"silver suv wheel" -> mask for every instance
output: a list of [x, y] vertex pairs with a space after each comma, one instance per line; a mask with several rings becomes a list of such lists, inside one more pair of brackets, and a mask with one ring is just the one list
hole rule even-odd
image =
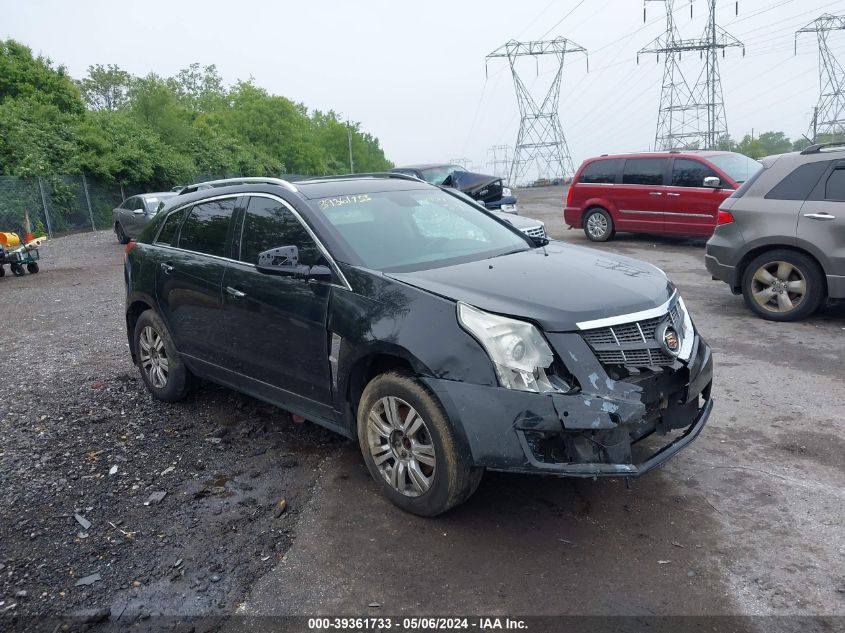
[[425, 422], [415, 409], [403, 399], [393, 396], [379, 398], [370, 409], [367, 425], [367, 441], [370, 452], [376, 466], [383, 477], [394, 490], [406, 496], [415, 497], [422, 495], [431, 487], [435, 476], [436, 464], [435, 448]]
[[765, 310], [776, 313], [788, 313], [798, 308], [804, 300], [807, 289], [807, 282], [801, 270], [789, 262], [783, 261], [772, 261], [764, 264], [757, 269], [752, 278], [751, 290], [754, 300]]
[[142, 330], [139, 337], [139, 357], [142, 369], [146, 374], [149, 381], [155, 388], [162, 389], [167, 385], [169, 367], [169, 362], [163, 340], [159, 333], [150, 326], [145, 326]]

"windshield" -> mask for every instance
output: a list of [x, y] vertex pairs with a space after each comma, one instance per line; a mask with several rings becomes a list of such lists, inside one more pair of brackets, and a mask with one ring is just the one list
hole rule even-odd
[[451, 173], [458, 171], [467, 171], [458, 165], [443, 165], [420, 170], [424, 180], [432, 184], [441, 185]]
[[460, 262], [481, 259], [532, 248], [532, 244], [518, 232], [503, 225], [475, 207], [439, 190], [412, 190], [361, 194], [318, 199], [315, 205], [366, 267], [383, 271], [405, 271], [438, 267]]
[[744, 182], [762, 168], [761, 163], [742, 154], [736, 153], [726, 153], [718, 155], [710, 156], [707, 159], [719, 168], [735, 181], [740, 184]]

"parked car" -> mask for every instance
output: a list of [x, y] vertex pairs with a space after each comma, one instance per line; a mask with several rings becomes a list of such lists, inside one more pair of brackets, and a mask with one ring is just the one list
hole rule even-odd
[[113, 209], [113, 228], [118, 240], [122, 244], [128, 243], [130, 239], [139, 235], [142, 230], [156, 214], [165, 201], [177, 195], [173, 192], [155, 192], [130, 197], [123, 201], [117, 208]]
[[545, 223], [539, 220], [513, 214], [496, 211], [487, 209], [482, 203], [459, 191], [452, 189], [441, 187], [443, 189], [447, 189], [457, 196], [480, 209], [485, 210], [502, 220], [510, 224], [530, 237], [536, 240], [541, 240], [547, 237]]
[[617, 231], [699, 237], [709, 237], [715, 229], [719, 205], [740, 185], [761, 168], [758, 162], [738, 153], [710, 151], [673, 151], [619, 155], [606, 155], [586, 160], [579, 168], [567, 193], [564, 215], [565, 222], [572, 228], [583, 228], [589, 240], [601, 242], [611, 239]]
[[499, 177], [470, 172], [459, 165], [447, 164], [421, 164], [393, 168], [390, 172], [401, 173], [410, 175], [434, 185], [450, 187], [458, 190], [481, 202], [489, 209], [514, 214], [518, 214], [517, 201], [513, 195], [511, 189], [503, 184], [503, 179]]
[[[386, 496], [399, 507], [423, 516], [437, 515], [470, 497], [486, 469], [580, 477], [639, 476], [667, 460], [698, 436], [711, 412], [712, 362], [710, 348], [698, 334], [677, 289], [658, 268], [643, 262], [562, 243], [533, 240], [510, 225], [449, 192], [408, 176], [394, 173], [329, 178], [292, 183], [275, 179], [202, 188], [173, 200], [125, 250], [126, 324], [132, 357], [153, 397], [170, 402], [184, 398], [193, 375], [202, 377], [269, 402], [358, 441], [368, 470]], [[651, 435], [673, 433], [656, 452], [632, 453], [632, 445]]]
[[763, 168], [720, 206], [718, 227], [706, 246], [705, 263], [714, 278], [726, 282], [735, 294], [742, 293], [747, 306], [759, 316], [773, 321], [790, 321], [808, 317], [827, 299], [845, 299], [845, 143], [830, 143], [811, 146], [801, 151], [762, 158]]

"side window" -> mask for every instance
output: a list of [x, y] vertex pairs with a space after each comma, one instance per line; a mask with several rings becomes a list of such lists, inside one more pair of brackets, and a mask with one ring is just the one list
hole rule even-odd
[[799, 166], [785, 177], [765, 195], [765, 199], [788, 200], [805, 200], [811, 192], [829, 166], [830, 161], [817, 161]]
[[129, 199], [125, 200], [121, 206], [122, 209], [130, 210], [131, 211], [138, 207], [135, 206], [137, 199], [136, 197], [130, 197]]
[[170, 245], [172, 243], [180, 222], [184, 214], [184, 210], [180, 210], [169, 215], [166, 219], [156, 239], [156, 244], [165, 244]]
[[833, 171], [828, 178], [825, 187], [825, 199], [830, 200], [845, 201], [845, 168], [838, 168]]
[[606, 159], [604, 160], [597, 160], [587, 165], [582, 172], [578, 182], [583, 183], [615, 183], [617, 174], [621, 159]]
[[705, 178], [718, 176], [715, 172], [703, 163], [696, 160], [675, 158], [673, 162], [672, 175], [672, 185], [682, 187], [704, 187], [703, 182]]
[[288, 208], [276, 200], [260, 197], [251, 197], [246, 211], [242, 231], [240, 260], [249, 263], [256, 263], [259, 253], [274, 248], [284, 246], [298, 246], [300, 264], [311, 266], [318, 264], [322, 258], [322, 254], [306, 229]]
[[222, 256], [228, 256], [226, 245], [229, 223], [235, 207], [235, 199], [226, 199], [196, 204], [183, 224], [179, 236], [179, 247], [183, 249], [211, 255]]
[[627, 184], [654, 185], [662, 185], [663, 181], [666, 159], [660, 158], [644, 158], [640, 159], [627, 159], [624, 165], [622, 183]]

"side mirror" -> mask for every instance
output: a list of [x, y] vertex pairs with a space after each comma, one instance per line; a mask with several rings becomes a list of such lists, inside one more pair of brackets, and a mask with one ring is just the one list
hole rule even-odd
[[717, 188], [721, 188], [721, 183], [720, 178], [714, 176], [704, 177], [703, 184], [704, 187]]
[[134, 209], [133, 212], [134, 215], [141, 215], [145, 214], [145, 210], [141, 208], [137, 208], [139, 209]]
[[309, 267], [299, 264], [298, 249], [296, 245], [278, 247], [259, 253], [256, 266], [257, 270], [264, 273], [294, 276], [305, 276], [309, 271]]

